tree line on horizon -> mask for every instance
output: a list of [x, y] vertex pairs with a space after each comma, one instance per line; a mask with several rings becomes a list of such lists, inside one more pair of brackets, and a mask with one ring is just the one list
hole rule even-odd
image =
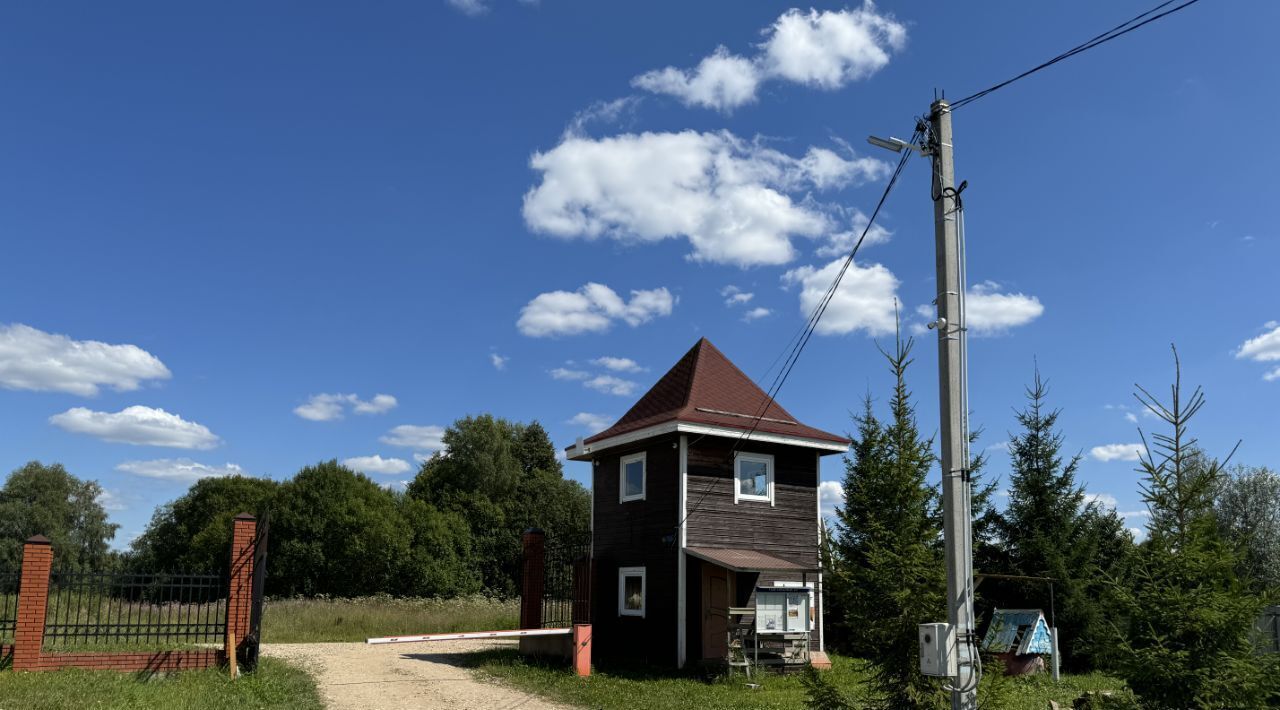
[[183, 496], [157, 507], [145, 531], [123, 552], [111, 552], [108, 544], [119, 526], [110, 524], [99, 500], [102, 490], [96, 482], [79, 480], [58, 464], [31, 463], [13, 472], [0, 492], [0, 570], [18, 569], [23, 540], [36, 533], [51, 537], [58, 569], [223, 572], [228, 568], [232, 517], [243, 512], [270, 516], [266, 592], [271, 596], [322, 595], [349, 597], [383, 594], [402, 596], [447, 597], [480, 593], [502, 597], [517, 596], [521, 532], [530, 527], [542, 527], [551, 538], [581, 536], [589, 526], [590, 497], [584, 486], [565, 478], [550, 437], [537, 421], [525, 425], [482, 414], [457, 420], [443, 435], [447, 452], [427, 459], [403, 491], [395, 491], [332, 460], [307, 466], [285, 481], [236, 475], [200, 479]]
[[[971, 457], [974, 570], [978, 573], [1054, 579], [1052, 593], [1045, 582], [986, 579], [975, 590], [979, 645], [994, 608], [1037, 608], [1056, 617], [1063, 669], [1081, 672], [1103, 670], [1124, 679], [1128, 693], [1103, 701], [1109, 707], [1280, 707], [1280, 654], [1259, 654], [1254, 625], [1266, 604], [1280, 604], [1280, 474], [1263, 466], [1229, 465], [1201, 448], [1188, 424], [1205, 402], [1198, 387], [1187, 397], [1175, 351], [1175, 379], [1167, 402], [1139, 387], [1135, 394], [1161, 428], [1146, 435], [1137, 469], [1149, 515], [1145, 538], [1138, 542], [1115, 510], [1100, 504], [1077, 479], [1081, 455], [1064, 456], [1058, 411], [1049, 404], [1049, 386], [1036, 368], [1009, 440], [1008, 502], [1000, 511], [991, 503], [998, 479], [988, 481], [988, 460], [981, 454]], [[871, 661], [871, 680], [859, 697], [872, 696], [874, 706], [890, 708], [943, 708], [951, 706], [943, 683], [918, 672], [917, 625], [946, 619], [940, 486], [926, 480], [937, 464], [933, 440], [920, 432], [907, 379], [913, 341], [897, 337], [893, 351], [883, 351], [892, 380], [887, 416], [882, 420], [869, 393], [855, 416], [850, 454], [845, 457], [844, 500], [822, 545], [828, 647]], [[832, 710], [862, 706], [819, 674], [809, 674], [810, 707]], [[979, 703], [986, 708], [1003, 706], [997, 658], [984, 658], [988, 680], [979, 686]]]

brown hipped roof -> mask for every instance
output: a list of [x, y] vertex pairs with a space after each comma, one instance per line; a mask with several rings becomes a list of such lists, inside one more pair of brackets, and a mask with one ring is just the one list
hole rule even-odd
[[592, 443], [652, 426], [674, 421], [708, 425], [750, 431], [759, 417], [755, 432], [817, 440], [847, 445], [850, 439], [800, 423], [779, 404], [769, 401], [768, 395], [703, 337], [613, 426], [586, 439], [583, 443]]

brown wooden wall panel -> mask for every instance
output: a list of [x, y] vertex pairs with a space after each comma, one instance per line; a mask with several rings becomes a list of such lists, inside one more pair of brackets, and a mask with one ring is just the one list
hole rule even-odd
[[[671, 665], [676, 663], [677, 573], [676, 536], [679, 476], [678, 435], [668, 435], [607, 452], [593, 466], [594, 524], [593, 545], [597, 573], [593, 599], [593, 653], [602, 660], [621, 660]], [[646, 568], [646, 614], [644, 618], [619, 616], [617, 610], [619, 567], [642, 566]], [[639, 451], [646, 452], [646, 499], [619, 504], [619, 463], [621, 458]]]
[[752, 442], [741, 444], [739, 451], [774, 455], [775, 494], [774, 505], [755, 501], [734, 502], [733, 440], [719, 437], [691, 438], [688, 455], [688, 498], [687, 545], [692, 546], [743, 548], [769, 553], [800, 564], [817, 566], [817, 458], [814, 449]]

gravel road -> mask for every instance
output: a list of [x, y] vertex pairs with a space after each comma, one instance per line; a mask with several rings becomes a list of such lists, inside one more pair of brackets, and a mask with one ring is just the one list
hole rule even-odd
[[483, 710], [567, 710], [567, 706], [560, 705], [480, 678], [461, 665], [467, 653], [489, 649], [515, 646], [515, 641], [463, 640], [404, 644], [370, 645], [357, 643], [262, 644], [262, 652], [265, 656], [282, 659], [309, 671], [315, 679], [327, 708], [334, 710], [386, 710], [452, 708]]

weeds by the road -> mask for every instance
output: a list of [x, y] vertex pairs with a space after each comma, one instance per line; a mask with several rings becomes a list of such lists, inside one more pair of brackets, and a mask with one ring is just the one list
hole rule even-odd
[[518, 625], [518, 601], [475, 596], [448, 599], [430, 598], [394, 598], [385, 595], [358, 598], [300, 598], [267, 600], [263, 616], [263, 641], [269, 643], [332, 642], [362, 641], [370, 637], [416, 634], [511, 629]]

